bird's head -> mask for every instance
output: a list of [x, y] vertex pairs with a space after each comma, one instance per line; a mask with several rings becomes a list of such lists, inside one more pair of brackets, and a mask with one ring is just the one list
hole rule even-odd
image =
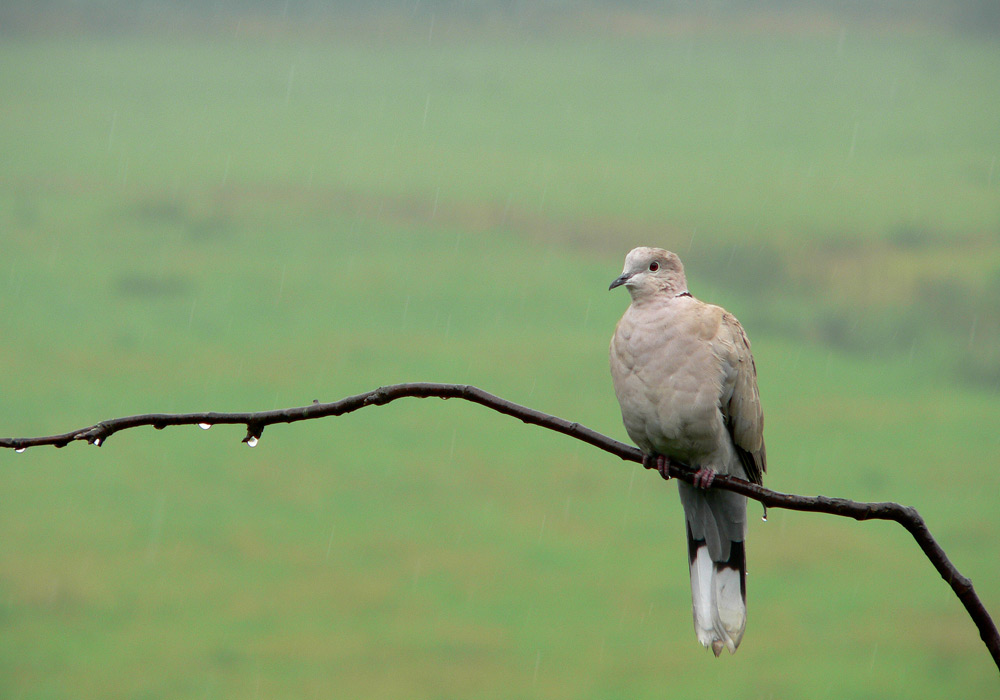
[[657, 248], [645, 247], [637, 247], [627, 254], [622, 274], [611, 283], [609, 290], [622, 285], [626, 286], [633, 300], [660, 295], [673, 297], [689, 293], [682, 263], [677, 255], [669, 251]]

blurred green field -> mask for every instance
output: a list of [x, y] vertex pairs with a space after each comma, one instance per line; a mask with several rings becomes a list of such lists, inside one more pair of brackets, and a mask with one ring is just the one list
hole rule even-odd
[[[663, 245], [682, 254], [694, 294], [734, 310], [751, 335], [761, 379], [773, 489], [914, 504], [992, 612], [1000, 613], [1000, 514], [997, 510], [1000, 395], [1000, 54], [993, 39], [850, 28], [641, 33], [477, 31], [416, 15], [384, 32], [328, 28], [296, 32], [247, 21], [223, 36], [175, 31], [113, 37], [34, 35], [0, 41], [0, 323], [3, 327], [0, 434], [17, 437], [63, 431], [118, 415], [150, 411], [259, 410], [330, 400], [388, 383], [423, 380], [468, 383], [625, 439], [606, 366], [607, 341], [627, 298], [605, 290], [633, 244]], [[697, 644], [692, 630], [683, 528], [674, 487], [585, 446], [462, 402], [408, 400], [337, 419], [269, 428], [252, 450], [238, 428], [127, 430], [102, 446], [0, 453], [0, 696], [13, 698], [558, 697], [898, 698], [995, 697], [998, 674], [962, 607], [900, 527], [777, 511], [750, 526], [749, 630], [737, 656], [716, 660]]]

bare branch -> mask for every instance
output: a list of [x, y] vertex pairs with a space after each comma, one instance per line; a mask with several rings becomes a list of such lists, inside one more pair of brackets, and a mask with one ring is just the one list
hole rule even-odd
[[[0, 447], [22, 451], [30, 447], [49, 445], [61, 448], [76, 440], [100, 446], [118, 431], [150, 425], [157, 429], [178, 425], [244, 424], [248, 430], [244, 441], [254, 444], [267, 425], [343, 415], [371, 405], [383, 405], [400, 398], [419, 397], [457, 398], [479, 404], [527, 423], [544, 427], [580, 440], [628, 461], [641, 462], [643, 457], [638, 449], [617, 441], [579, 424], [508, 401], [470, 385], [430, 383], [408, 383], [387, 386], [329, 403], [316, 402], [307, 406], [277, 410], [247, 413], [144, 414], [113, 419], [63, 434], [31, 438], [0, 438]], [[770, 508], [826, 513], [861, 520], [890, 520], [898, 523], [909, 532], [945, 581], [950, 585], [975, 623], [996, 665], [1000, 670], [1000, 633], [975, 591], [971, 582], [958, 571], [930, 533], [923, 519], [915, 509], [891, 502], [869, 503], [821, 496], [807, 497], [773, 491], [731, 476], [718, 475], [711, 486], [740, 493]], [[692, 483], [695, 469], [671, 462], [669, 469], [670, 476]]]

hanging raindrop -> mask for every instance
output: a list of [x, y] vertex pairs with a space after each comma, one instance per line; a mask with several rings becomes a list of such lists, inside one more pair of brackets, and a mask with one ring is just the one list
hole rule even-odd
[[258, 438], [255, 436], [250, 436], [245, 442], [249, 447], [253, 448], [257, 446], [258, 442]]
[[213, 424], [209, 423], [199, 423], [197, 426], [203, 430], [207, 430], [211, 428]]
[[101, 438], [95, 438], [92, 443], [95, 446], [100, 446], [102, 442]]
[[766, 523], [768, 519], [767, 514], [767, 508], [765, 505], [763, 508], [763, 512], [762, 521]]
[[16, 448], [15, 451], [17, 453], [23, 453], [27, 450], [26, 449], [25, 447], [19, 447], [21, 448]]

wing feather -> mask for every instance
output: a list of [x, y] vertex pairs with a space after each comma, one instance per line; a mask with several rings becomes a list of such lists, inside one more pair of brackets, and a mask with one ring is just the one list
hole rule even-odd
[[766, 470], [766, 451], [763, 436], [763, 415], [759, 395], [756, 369], [749, 341], [739, 321], [728, 312], [723, 315], [722, 325], [728, 332], [735, 356], [735, 376], [733, 392], [728, 404], [722, 407], [727, 426], [749, 480], [758, 484], [762, 483], [763, 474]]

